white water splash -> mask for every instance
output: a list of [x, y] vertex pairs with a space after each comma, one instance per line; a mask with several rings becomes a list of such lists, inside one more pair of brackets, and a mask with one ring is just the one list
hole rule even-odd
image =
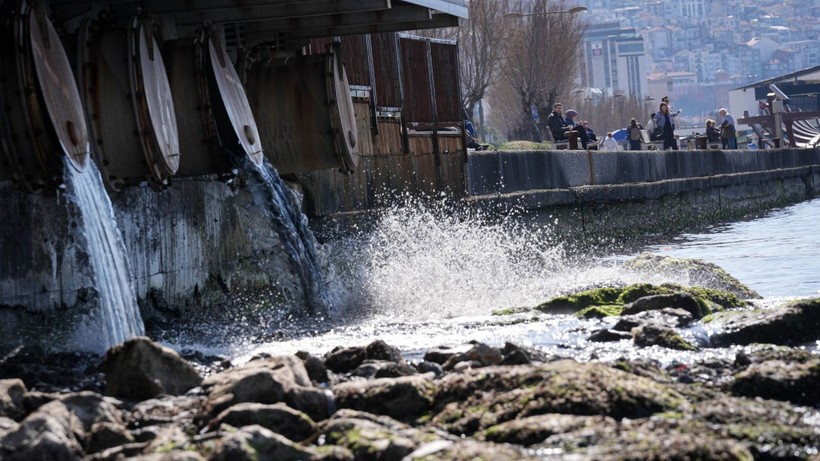
[[131, 282], [122, 237], [115, 218], [111, 201], [104, 188], [98, 168], [90, 158], [84, 172], [79, 172], [65, 160], [64, 166], [67, 197], [79, 208], [81, 223], [80, 230], [85, 239], [95, 287], [98, 293], [99, 306], [75, 333], [73, 350], [101, 353], [113, 346], [135, 336], [144, 335], [144, 328]]
[[367, 311], [367, 316], [383, 317], [387, 320], [424, 320], [489, 314], [493, 311], [513, 307], [532, 307], [560, 294], [579, 288], [609, 283], [632, 283], [638, 281], [638, 276], [612, 264], [604, 265], [586, 260], [576, 265], [566, 254], [563, 244], [556, 240], [549, 226], [524, 225], [512, 215], [500, 220], [475, 214], [464, 217], [440, 207], [410, 203], [386, 210], [372, 231], [333, 243], [333, 258], [350, 294], [346, 304], [361, 317], [361, 311]]

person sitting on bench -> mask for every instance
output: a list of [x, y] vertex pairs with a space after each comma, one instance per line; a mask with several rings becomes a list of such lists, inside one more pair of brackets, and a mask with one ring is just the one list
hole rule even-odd
[[562, 115], [562, 103], [556, 103], [553, 107], [553, 111], [548, 118], [548, 125], [555, 142], [568, 140], [567, 132], [575, 130], [578, 133], [582, 143], [582, 147], [586, 150], [589, 140], [586, 131], [583, 126], [574, 124], [574, 117], [577, 116], [577, 112], [573, 110], [567, 111], [568, 120], [565, 120]]

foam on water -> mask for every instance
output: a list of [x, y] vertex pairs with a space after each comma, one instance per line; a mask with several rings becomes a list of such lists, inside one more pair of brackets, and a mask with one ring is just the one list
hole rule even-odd
[[110, 199], [103, 185], [99, 171], [93, 160], [89, 159], [85, 171], [79, 172], [64, 159], [66, 196], [79, 210], [81, 223], [79, 230], [84, 237], [99, 305], [85, 320], [74, 336], [72, 350], [101, 353], [112, 346], [135, 336], [144, 335], [144, 328], [131, 282], [125, 250]]

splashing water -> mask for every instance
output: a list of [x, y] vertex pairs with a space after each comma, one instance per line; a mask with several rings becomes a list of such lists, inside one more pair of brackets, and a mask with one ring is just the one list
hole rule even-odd
[[296, 193], [288, 188], [275, 169], [267, 162], [257, 166], [244, 157], [240, 163], [246, 173], [252, 173], [249, 177], [258, 179], [255, 189], [262, 194], [255, 193], [254, 197], [259, 200], [266, 211], [270, 214], [276, 231], [280, 237], [291, 271], [299, 277], [305, 306], [311, 313], [328, 311], [332, 306], [321, 273], [315, 238], [308, 225], [307, 217], [302, 213]]
[[[408, 360], [419, 360], [430, 347], [445, 345], [454, 346], [474, 339], [499, 348], [507, 341], [557, 356], [612, 361], [622, 358], [659, 360], [663, 363], [712, 358], [732, 360], [738, 348], [705, 348], [695, 352], [652, 347], [639, 349], [629, 340], [600, 343], [589, 340], [590, 334], [602, 328], [611, 328], [618, 318], [583, 319], [573, 315], [551, 315], [532, 310], [504, 315], [493, 315], [494, 311], [512, 307], [531, 308], [558, 295], [601, 286], [623, 286], [634, 283], [676, 283], [691, 286], [698, 275], [660, 269], [636, 272], [605, 248], [592, 248], [584, 252], [587, 242], [561, 241], [554, 235], [554, 219], [537, 219], [513, 213], [501, 216], [454, 210], [443, 204], [409, 200], [376, 214], [374, 223], [364, 218], [322, 235], [328, 239], [323, 245], [334, 271], [323, 274], [337, 309], [325, 318], [294, 319], [265, 331], [251, 321], [241, 326], [242, 334], [223, 344], [182, 342], [171, 346], [225, 355], [238, 365], [261, 353], [278, 355], [306, 351], [320, 356], [339, 346], [363, 346], [379, 338], [400, 349]], [[709, 332], [699, 322], [680, 334], [694, 344], [705, 344]], [[772, 307], [783, 300], [764, 300], [753, 303], [758, 308]]]
[[84, 172], [79, 172], [64, 159], [65, 183], [67, 187], [66, 197], [75, 204], [79, 210], [81, 221], [80, 229], [86, 241], [88, 255], [94, 279], [94, 285], [98, 293], [99, 308], [94, 316], [89, 317], [75, 334], [74, 350], [100, 353], [117, 344], [135, 336], [144, 335], [144, 327], [130, 280], [125, 250], [110, 199], [104, 188], [98, 168], [90, 158]]
[[513, 214], [497, 219], [477, 213], [465, 217], [440, 206], [411, 202], [385, 210], [373, 231], [350, 237], [334, 243], [334, 261], [347, 279], [346, 284], [356, 288], [347, 304], [365, 307], [371, 315], [407, 319], [450, 318], [462, 316], [483, 315], [504, 308], [536, 305], [556, 295], [575, 288], [591, 286], [616, 279], [629, 284], [637, 276], [622, 271], [612, 265], [603, 265], [588, 261], [573, 261], [564, 250], [564, 244], [556, 240], [550, 226], [525, 224]]
[[[628, 270], [619, 262], [609, 262], [585, 256], [576, 259], [567, 255], [565, 244], [556, 240], [549, 226], [528, 224], [512, 215], [499, 218], [473, 214], [465, 216], [441, 206], [410, 201], [383, 211], [372, 228], [360, 229], [325, 244], [335, 270], [328, 282], [342, 301], [333, 318], [321, 325], [305, 322], [286, 327], [288, 337], [272, 342], [256, 339], [233, 345], [229, 353], [238, 363], [260, 352], [284, 353], [302, 350], [322, 354], [339, 345], [363, 345], [380, 338], [410, 354], [437, 345], [453, 345], [476, 339], [497, 346], [508, 340], [517, 344], [559, 349], [579, 356], [590, 353], [587, 338], [592, 330], [603, 327], [604, 321], [580, 319], [574, 316], [551, 316], [533, 311], [520, 315], [494, 316], [493, 311], [515, 307], [533, 307], [558, 295], [603, 285], [617, 286], [641, 282], [659, 283], [670, 282], [686, 283], [677, 275], [659, 273], [649, 276]], [[613, 356], [621, 356], [626, 345], [597, 345], [598, 353], [608, 346]]]

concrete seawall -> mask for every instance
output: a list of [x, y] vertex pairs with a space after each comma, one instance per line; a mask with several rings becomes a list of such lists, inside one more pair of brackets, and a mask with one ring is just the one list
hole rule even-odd
[[472, 205], [498, 210], [513, 208], [526, 211], [547, 210], [559, 234], [572, 234], [580, 231], [618, 236], [648, 232], [674, 232], [692, 225], [728, 219], [798, 202], [817, 196], [820, 191], [820, 149], [654, 151], [560, 151], [472, 152], [468, 162], [468, 191]]
[[[146, 185], [111, 194], [112, 204], [123, 239], [132, 282], [144, 319], [185, 314], [187, 310], [199, 311], [204, 307], [218, 305], [232, 296], [243, 296], [248, 305], [280, 305], [279, 313], [295, 312], [305, 306], [287, 304], [301, 286], [281, 249], [282, 243], [271, 222], [270, 211], [254, 199], [252, 187], [233, 188], [213, 178], [179, 179], [167, 191], [155, 192]], [[75, 230], [83, 224], [78, 211], [63, 194], [21, 192], [8, 183], [0, 183], [0, 221], [5, 223], [0, 230], [0, 352], [4, 345], [4, 339], [44, 339], [56, 326], [79, 322], [94, 304], [94, 273], [89, 266], [84, 234]]]

